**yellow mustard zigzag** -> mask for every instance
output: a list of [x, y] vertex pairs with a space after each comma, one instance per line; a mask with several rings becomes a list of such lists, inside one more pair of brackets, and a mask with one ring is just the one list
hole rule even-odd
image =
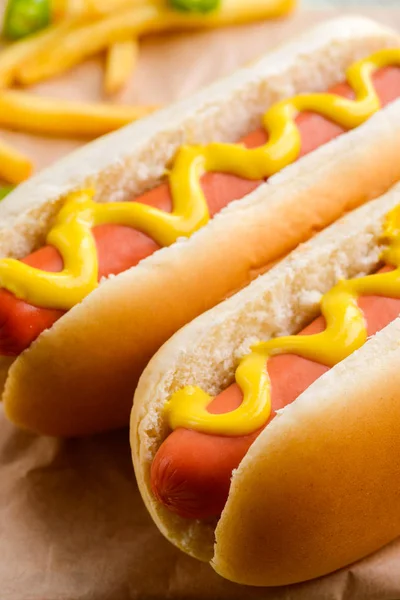
[[347, 79], [355, 94], [355, 101], [327, 93], [302, 94], [276, 103], [263, 116], [263, 125], [270, 135], [266, 145], [250, 150], [241, 144], [212, 143], [202, 146], [181, 146], [168, 177], [173, 201], [173, 211], [168, 213], [137, 202], [127, 202], [100, 204], [93, 201], [93, 191], [84, 190], [70, 194], [58, 215], [54, 226], [45, 240], [60, 251], [64, 262], [63, 271], [56, 273], [43, 272], [14, 259], [0, 259], [0, 286], [34, 305], [67, 310], [79, 302], [97, 286], [98, 264], [96, 248], [91, 231], [92, 227], [106, 222], [129, 226], [145, 233], [162, 246], [172, 245], [180, 236], [189, 236], [208, 222], [209, 212], [200, 181], [202, 174], [207, 171], [231, 173], [251, 180], [265, 179], [296, 160], [300, 153], [301, 139], [295, 120], [299, 112], [310, 111], [320, 114], [347, 129], [356, 128], [380, 108], [380, 102], [372, 82], [372, 73], [385, 66], [400, 65], [400, 49], [384, 49], [350, 66], [347, 71]]
[[196, 386], [186, 386], [172, 395], [165, 408], [167, 418], [171, 429], [182, 427], [216, 435], [242, 436], [253, 433], [266, 424], [271, 412], [270, 382], [267, 370], [267, 362], [269, 357], [280, 354], [295, 354], [331, 367], [337, 364], [363, 345], [367, 339], [367, 330], [363, 314], [357, 303], [357, 298], [361, 295], [379, 295], [400, 299], [400, 205], [387, 214], [382, 237], [389, 244], [381, 256], [384, 262], [396, 267], [393, 271], [338, 282], [321, 300], [321, 312], [326, 322], [326, 327], [323, 332], [312, 335], [297, 335], [280, 337], [256, 344], [250, 353], [241, 360], [235, 374], [236, 382], [243, 392], [243, 403], [235, 410], [222, 414], [211, 414], [206, 410], [213, 398]]

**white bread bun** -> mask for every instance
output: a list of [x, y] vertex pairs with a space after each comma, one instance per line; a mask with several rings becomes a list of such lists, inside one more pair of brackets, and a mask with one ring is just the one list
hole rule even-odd
[[[55, 435], [86, 434], [128, 424], [134, 388], [141, 372], [152, 355], [177, 329], [251, 280], [261, 270], [348, 210], [385, 191], [400, 178], [400, 162], [392, 158], [400, 154], [400, 106], [399, 102], [375, 117], [362, 127], [344, 135], [286, 169], [239, 202], [232, 204], [192, 238], [159, 251], [136, 267], [104, 283], [36, 340], [13, 364], [6, 379], [3, 397], [6, 413], [18, 425], [38, 432]], [[68, 192], [89, 185], [96, 188], [98, 202], [127, 200], [158, 183], [181, 143], [204, 143], [218, 140], [233, 141], [259, 124], [261, 115], [276, 101], [302, 92], [324, 90], [343, 79], [346, 66], [380, 48], [400, 44], [397, 34], [364, 18], [345, 18], [325, 23], [252, 65], [191, 98], [93, 143], [22, 185], [0, 205], [0, 250], [3, 256], [21, 256], [41, 244], [52, 220]]]
[[184, 519], [174, 515], [155, 500], [150, 487], [150, 468], [156, 452], [169, 432], [164, 417], [163, 406], [172, 393], [186, 385], [197, 385], [214, 396], [232, 383], [238, 359], [249, 351], [251, 344], [277, 336], [296, 333], [317, 315], [319, 298], [339, 280], [370, 273], [377, 267], [381, 250], [379, 243], [384, 215], [400, 202], [400, 183], [390, 192], [351, 213], [296, 250], [278, 265], [237, 294], [196, 319], [172, 337], [152, 359], [142, 375], [136, 392], [131, 420], [131, 447], [136, 476], [143, 498], [155, 522], [165, 536], [186, 552], [204, 560], [211, 560], [216, 571], [228, 579], [249, 585], [283, 585], [319, 576], [359, 559], [400, 535], [400, 369], [400, 320], [396, 320], [347, 359], [326, 373], [280, 413], [259, 436], [233, 475], [228, 501], [218, 523]]

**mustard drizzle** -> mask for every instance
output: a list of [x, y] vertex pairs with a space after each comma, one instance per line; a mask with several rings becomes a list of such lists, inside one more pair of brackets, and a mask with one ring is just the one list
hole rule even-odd
[[182, 146], [179, 150], [169, 176], [169, 181], [174, 208], [170, 214], [139, 202], [126, 202], [99, 204], [93, 201], [93, 192], [86, 190], [75, 192], [69, 195], [46, 239], [47, 243], [52, 245], [60, 251], [64, 262], [64, 269], [58, 273], [49, 273], [29, 266], [17, 260], [7, 258], [0, 260], [0, 286], [12, 292], [18, 297], [38, 306], [68, 310], [98, 286], [98, 265], [96, 248], [91, 231], [94, 226], [106, 223], [111, 223], [133, 227], [150, 236], [161, 246], [172, 245], [179, 237], [189, 236], [207, 223], [210, 217], [206, 200], [201, 186], [200, 177], [207, 171], [224, 172], [252, 180], [264, 179], [279, 171], [297, 159], [301, 148], [301, 138], [295, 120], [300, 112], [311, 111], [322, 115], [346, 129], [351, 129], [360, 125], [380, 108], [380, 101], [373, 86], [372, 75], [375, 70], [391, 65], [400, 65], [400, 49], [383, 49], [350, 66], [346, 73], [347, 79], [355, 94], [355, 101], [327, 93], [302, 94], [276, 103], [264, 115], [263, 124], [269, 135], [268, 143], [258, 148], [248, 149], [241, 144], [212, 143], [204, 146]]
[[236, 381], [243, 393], [243, 403], [235, 410], [221, 414], [212, 414], [207, 411], [207, 407], [213, 399], [200, 388], [193, 386], [186, 386], [172, 395], [165, 407], [165, 414], [170, 427], [174, 429], [181, 427], [215, 435], [242, 436], [255, 432], [266, 424], [270, 416], [271, 410], [270, 382], [267, 370], [268, 359], [272, 356], [282, 354], [295, 354], [322, 364], [332, 367], [362, 346], [367, 339], [367, 330], [362, 310], [358, 307], [357, 300], [360, 295], [377, 295], [395, 298], [400, 298], [400, 205], [388, 213], [384, 225], [382, 238], [388, 245], [381, 255], [385, 263], [396, 267], [393, 271], [369, 275], [364, 277], [340, 281], [321, 298], [321, 312], [326, 322], [326, 327], [323, 332], [312, 335], [295, 335], [276, 338], [254, 345], [251, 352], [241, 360], [235, 374]]

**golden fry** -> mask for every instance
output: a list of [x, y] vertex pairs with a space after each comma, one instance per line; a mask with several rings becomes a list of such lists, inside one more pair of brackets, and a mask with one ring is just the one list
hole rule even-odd
[[180, 19], [178, 17], [177, 22], [179, 29], [183, 29], [190, 28], [194, 26], [198, 27], [211, 28], [248, 23], [271, 18], [275, 18], [286, 14], [294, 9], [297, 0], [221, 0], [221, 5], [219, 9], [209, 14], [179, 13]]
[[115, 94], [121, 90], [126, 85], [130, 78], [135, 66], [137, 60], [139, 48], [138, 40], [130, 40], [123, 42], [117, 42], [110, 47], [107, 54], [106, 68], [104, 78], [104, 87], [106, 94], [111, 95]]
[[54, 98], [45, 98], [19, 91], [4, 90], [0, 92], [0, 127], [3, 127], [26, 132], [67, 137], [97, 137], [119, 128], [154, 111], [157, 107], [147, 106], [131, 106], [113, 105], [102, 103], [85, 103], [61, 100]]
[[90, 6], [90, 13], [93, 15], [103, 16], [123, 10], [131, 9], [138, 6], [146, 4], [160, 5], [164, 0], [87, 0]]
[[[81, 25], [59, 37], [58, 41], [54, 40], [18, 69], [17, 76], [20, 82], [27, 85], [32, 84], [62, 73], [86, 59], [108, 48], [115, 43], [143, 35], [159, 31], [201, 28], [210, 28], [253, 21], [276, 16], [286, 13], [294, 7], [295, 0], [230, 0], [223, 0], [220, 9], [209, 14], [187, 13], [168, 9], [163, 1], [156, 0], [135, 0], [139, 3], [133, 8], [118, 12], [114, 11], [106, 17], [89, 24]], [[106, 0], [92, 0], [94, 6]], [[113, 0], [117, 3], [126, 0]]]
[[31, 84], [59, 74], [80, 63], [85, 59], [102, 51], [119, 41], [124, 41], [143, 33], [162, 28], [163, 24], [163, 12], [150, 4], [121, 12], [90, 24], [78, 27], [66, 33], [22, 65], [17, 74], [18, 80], [24, 84]]
[[9, 183], [16, 184], [20, 183], [31, 175], [33, 169], [33, 165], [27, 157], [4, 142], [0, 141], [0, 178]]
[[68, 16], [79, 16], [83, 15], [90, 14], [91, 10], [91, 4], [90, 0], [68, 0], [68, 6], [67, 8], [68, 12]]
[[44, 31], [17, 42], [9, 45], [0, 51], [0, 88], [8, 87], [13, 83], [17, 70], [27, 61], [34, 59], [35, 54], [63, 37], [71, 29], [75, 23], [71, 21], [66, 21], [61, 23], [51, 26]]
[[52, 23], [57, 22], [67, 17], [68, 13], [68, 8], [69, 0], [52, 0], [51, 3]]
[[221, 4], [218, 9], [209, 13], [203, 13], [187, 12], [169, 9], [164, 6], [164, 25], [163, 30], [176, 30], [181, 31], [195, 29], [209, 29], [232, 25], [236, 25], [253, 22], [276, 17], [289, 13], [296, 6], [296, 0], [221, 0]]
[[52, 6], [53, 18], [56, 20], [70, 16], [82, 15], [93, 18], [97, 18], [111, 14], [122, 10], [126, 10], [144, 4], [152, 4], [156, 5], [165, 4], [166, 0], [52, 0]]
[[[91, 17], [101, 15], [96, 9], [95, 0], [52, 0], [52, 10], [53, 20], [57, 21], [62, 19], [74, 17]], [[112, 2], [107, 4], [112, 6]], [[112, 10], [112, 8], [108, 11]]]

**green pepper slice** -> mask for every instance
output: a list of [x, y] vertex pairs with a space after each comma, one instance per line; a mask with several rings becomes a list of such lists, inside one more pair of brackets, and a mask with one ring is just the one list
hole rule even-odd
[[0, 201], [4, 199], [15, 187], [16, 186], [1, 186], [0, 189]]
[[7, 39], [16, 40], [28, 36], [33, 33], [46, 27], [50, 24], [51, 18], [51, 5], [50, 0], [9, 0], [5, 12], [3, 28], [3, 34]]
[[170, 3], [173, 8], [180, 11], [190, 12], [205, 13], [210, 12], [218, 8], [220, 4], [221, 0], [170, 0]]

